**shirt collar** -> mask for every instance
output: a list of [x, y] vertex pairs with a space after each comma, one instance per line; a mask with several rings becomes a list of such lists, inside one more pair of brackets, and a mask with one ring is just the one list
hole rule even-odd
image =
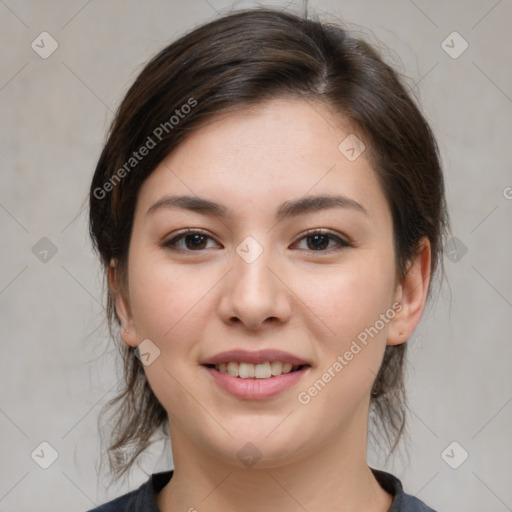
[[[149, 480], [140, 487], [140, 499], [137, 505], [136, 512], [159, 512], [157, 506], [156, 497], [158, 493], [165, 487], [172, 477], [174, 471], [169, 471], [161, 472], [152, 474]], [[404, 494], [403, 487], [400, 480], [392, 474], [378, 469], [370, 468], [375, 477], [383, 489], [389, 493], [393, 498], [392, 504], [387, 512], [400, 512], [402, 505]]]

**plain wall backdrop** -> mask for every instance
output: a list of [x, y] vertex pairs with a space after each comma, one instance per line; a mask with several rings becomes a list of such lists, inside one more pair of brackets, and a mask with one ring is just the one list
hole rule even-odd
[[[0, 223], [1, 227], [0, 306], [2, 324], [0, 408], [0, 512], [85, 510], [140, 485], [150, 473], [172, 467], [169, 455], [159, 456], [164, 444], [155, 445], [129, 480], [108, 489], [95, 471], [100, 452], [97, 424], [99, 409], [112, 395], [116, 383], [115, 350], [108, 342], [102, 304], [102, 278], [88, 235], [86, 199], [90, 180], [115, 109], [147, 59], [184, 32], [229, 10], [255, 4], [220, 0], [160, 1], [113, 0], [31, 1], [1, 0], [0, 133], [1, 156]], [[451, 510], [504, 512], [512, 509], [512, 341], [512, 174], [511, 167], [512, 71], [512, 4], [510, 0], [433, 1], [417, 0], [311, 1], [309, 12], [338, 16], [349, 25], [361, 26], [362, 36], [374, 36], [390, 49], [385, 58], [407, 76], [438, 139], [443, 161], [454, 238], [444, 256], [447, 278], [437, 299], [427, 310], [409, 343], [408, 374], [410, 443], [406, 454], [394, 458], [386, 465], [369, 454], [370, 462], [401, 477], [405, 489], [441, 512]]]

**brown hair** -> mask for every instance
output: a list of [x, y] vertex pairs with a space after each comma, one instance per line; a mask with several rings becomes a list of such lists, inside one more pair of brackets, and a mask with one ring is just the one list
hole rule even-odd
[[[90, 234], [106, 273], [112, 258], [116, 260], [120, 279], [125, 282], [128, 250], [138, 192], [145, 179], [187, 136], [209, 120], [229, 111], [277, 97], [293, 97], [322, 102], [357, 129], [364, 141], [392, 213], [397, 279], [402, 279], [422, 237], [429, 238], [432, 252], [431, 276], [442, 261], [442, 238], [448, 225], [443, 179], [436, 142], [427, 122], [406, 90], [398, 75], [369, 44], [351, 35], [337, 23], [320, 22], [275, 9], [255, 8], [231, 13], [194, 29], [165, 48], [146, 65], [127, 93], [117, 112], [96, 168], [90, 190]], [[111, 290], [107, 288], [107, 315], [111, 337], [117, 340], [124, 362], [124, 381], [118, 395], [106, 405], [106, 410], [113, 411], [114, 422], [108, 453], [112, 473], [117, 478], [124, 474], [151, 442], [153, 436], [168, 420], [166, 412], [150, 389], [142, 364], [119, 338], [113, 324], [119, 325]], [[382, 428], [392, 453], [405, 427], [406, 399], [404, 385], [404, 366], [406, 345], [386, 346], [383, 362], [372, 388], [371, 402], [375, 423]]]

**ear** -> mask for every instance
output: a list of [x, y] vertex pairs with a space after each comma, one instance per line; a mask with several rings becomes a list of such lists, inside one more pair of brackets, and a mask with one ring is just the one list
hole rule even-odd
[[395, 302], [401, 303], [401, 307], [395, 308], [396, 313], [390, 324], [387, 340], [387, 345], [397, 345], [405, 342], [410, 338], [421, 318], [426, 301], [431, 275], [431, 246], [428, 238], [422, 238], [419, 244], [419, 249], [416, 256], [410, 263], [405, 277], [402, 282], [398, 285], [395, 296]]
[[121, 282], [119, 271], [116, 260], [112, 259], [109, 266], [108, 273], [108, 278], [109, 288], [112, 294], [116, 311], [121, 323], [121, 337], [124, 342], [131, 346], [136, 347], [138, 344], [138, 339], [137, 334], [133, 320], [127, 291], [125, 288], [125, 283]]

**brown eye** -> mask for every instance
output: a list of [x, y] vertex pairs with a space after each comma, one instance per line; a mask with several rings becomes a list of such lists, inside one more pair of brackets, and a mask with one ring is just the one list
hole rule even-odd
[[319, 230], [308, 232], [304, 237], [299, 240], [300, 241], [306, 240], [307, 251], [308, 250], [320, 252], [327, 252], [326, 249], [330, 249], [329, 245], [333, 240], [335, 244], [334, 247], [339, 249], [344, 247], [348, 247], [351, 245], [341, 238], [331, 233]]
[[[202, 231], [194, 230], [188, 230], [181, 233], [162, 244], [167, 248], [174, 250], [181, 250], [194, 252], [195, 251], [205, 250], [208, 239], [212, 240], [214, 239]], [[179, 243], [183, 241], [183, 244]]]

